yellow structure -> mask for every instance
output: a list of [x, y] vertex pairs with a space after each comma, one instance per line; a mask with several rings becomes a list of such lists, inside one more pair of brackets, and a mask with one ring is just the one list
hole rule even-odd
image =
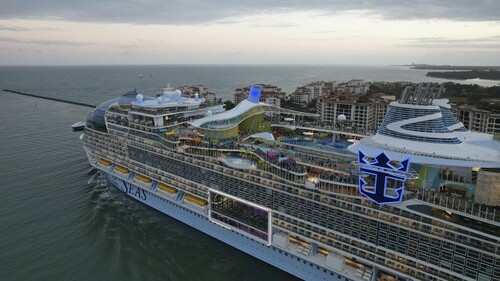
[[159, 183], [157, 186], [157, 188], [168, 193], [173, 194], [177, 194], [178, 192], [178, 190], [170, 186], [168, 186], [162, 183]]
[[296, 238], [290, 237], [289, 236], [289, 241], [294, 244], [297, 244], [307, 248], [311, 246], [311, 244]]
[[142, 182], [148, 184], [152, 182], [151, 178], [144, 176], [140, 174], [136, 174], [134, 177], [134, 179], [140, 180]]
[[115, 170], [123, 174], [127, 174], [131, 171], [128, 168], [118, 165], [115, 168]]
[[184, 198], [184, 199], [201, 207], [206, 207], [204, 206], [208, 205], [208, 202], [205, 200], [189, 194], [186, 194]]
[[318, 248], [318, 252], [323, 255], [328, 256], [331, 252], [319, 247]]
[[102, 158], [98, 160], [98, 163], [104, 166], [107, 166], [108, 167], [112, 165], [112, 162], [106, 159]]

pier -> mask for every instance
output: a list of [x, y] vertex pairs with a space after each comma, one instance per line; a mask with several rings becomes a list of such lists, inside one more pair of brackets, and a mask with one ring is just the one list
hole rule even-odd
[[94, 105], [81, 102], [72, 101], [58, 98], [55, 98], [38, 95], [26, 93], [21, 92], [7, 89], [2, 90], [5, 92], [7, 92], [21, 95], [28, 96], [43, 99], [50, 100], [58, 102], [66, 103], [76, 105], [88, 107], [93, 108], [97, 107]]

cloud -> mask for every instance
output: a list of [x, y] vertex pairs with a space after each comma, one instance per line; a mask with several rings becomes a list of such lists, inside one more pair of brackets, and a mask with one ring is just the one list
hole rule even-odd
[[38, 31], [43, 30], [56, 30], [53, 28], [47, 28], [29, 27], [24, 27], [12, 26], [0, 25], [0, 31], [5, 31], [20, 32], [38, 30]]
[[0, 42], [12, 43], [16, 43], [28, 45], [54, 46], [77, 47], [81, 47], [95, 45], [111, 47], [128, 51], [131, 49], [138, 48], [140, 45], [132, 44], [110, 44], [90, 42], [85, 42], [62, 40], [52, 40], [30, 39], [22, 39], [10, 37], [0, 37]]
[[222, 0], [218, 1], [200, 0], [91, 0], [82, 1], [50, 0], [41, 1], [35, 0], [17, 0], [15, 1], [4, 1], [0, 10], [0, 18], [45, 19], [58, 19], [71, 21], [146, 24], [191, 24], [214, 23], [226, 24], [231, 23], [232, 19], [244, 17], [251, 17], [258, 14], [283, 13], [299, 11], [320, 11], [328, 15], [348, 11], [362, 11], [374, 16], [378, 16], [387, 19], [438, 19], [484, 21], [500, 21], [500, 1], [486, 0], [471, 1], [467, 0], [415, 0], [411, 1], [393, 0], [368, 1], [364, 0], [321, 0], [299, 1], [272, 0], [268, 1], [261, 0], [247, 1]]
[[27, 28], [12, 26], [8, 26], [0, 25], [0, 30], [7, 31], [26, 31], [30, 29]]
[[318, 42], [333, 41], [333, 39], [323, 38], [290, 38], [287, 40], [292, 41], [304, 41], [309, 42], [314, 41]]
[[271, 22], [273, 23], [256, 23], [250, 24], [247, 26], [253, 27], [272, 28], [289, 28], [298, 26], [297, 24], [287, 23]]
[[58, 40], [49, 40], [27, 39], [21, 39], [9, 37], [0, 37], [0, 42], [14, 43], [31, 44], [35, 45], [52, 46], [63, 46], [80, 47], [90, 45], [95, 45], [95, 43], [81, 42], [70, 41]]
[[315, 33], [322, 34], [327, 34], [336, 33], [339, 31], [335, 30], [317, 30], [319, 31], [315, 31]]
[[500, 48], [500, 36], [487, 36], [489, 37], [469, 38], [464, 38], [456, 39], [452, 38], [436, 37], [427, 37], [413, 38], [403, 39], [406, 43], [399, 44], [399, 46], [408, 47], [438, 48], [466, 48], [485, 49]]
[[231, 57], [240, 57], [245, 55], [241, 52], [214, 52], [212, 53], [207, 53], [207, 55], [214, 56]]

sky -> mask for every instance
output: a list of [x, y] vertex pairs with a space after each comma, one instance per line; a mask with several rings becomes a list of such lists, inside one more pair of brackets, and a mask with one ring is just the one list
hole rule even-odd
[[105, 64], [324, 64], [385, 65], [419, 63], [463, 65], [500, 65], [500, 1], [431, 0], [381, 0], [377, 1], [359, 0], [313, 0], [301, 1], [225, 0], [221, 1], [199, 0], [29, 0], [0, 0], [0, 65], [82, 65]]

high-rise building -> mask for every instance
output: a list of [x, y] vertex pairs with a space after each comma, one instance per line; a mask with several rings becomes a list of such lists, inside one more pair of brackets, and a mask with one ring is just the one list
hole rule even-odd
[[500, 113], [496, 113], [486, 110], [480, 110], [473, 106], [467, 105], [461, 105], [453, 109], [453, 113], [458, 120], [463, 123], [466, 128], [470, 130], [489, 134], [500, 133]]
[[[350, 127], [353, 130], [363, 133], [375, 132], [382, 121], [387, 111], [388, 103], [382, 100], [363, 102], [359, 102], [356, 100], [338, 100], [334, 98], [326, 97], [322, 97], [318, 100], [317, 107], [317, 112], [320, 116], [320, 121], [330, 123], [335, 127], [344, 126]], [[339, 121], [344, 124], [340, 124], [338, 119], [340, 115], [344, 115], [346, 117], [345, 121]]]
[[313, 82], [303, 86], [298, 87], [292, 94], [291, 96], [294, 102], [298, 104], [302, 104], [305, 105], [323, 96], [330, 96], [333, 92], [333, 90], [336, 85], [335, 81], [331, 82], [317, 81], [318, 82]]

